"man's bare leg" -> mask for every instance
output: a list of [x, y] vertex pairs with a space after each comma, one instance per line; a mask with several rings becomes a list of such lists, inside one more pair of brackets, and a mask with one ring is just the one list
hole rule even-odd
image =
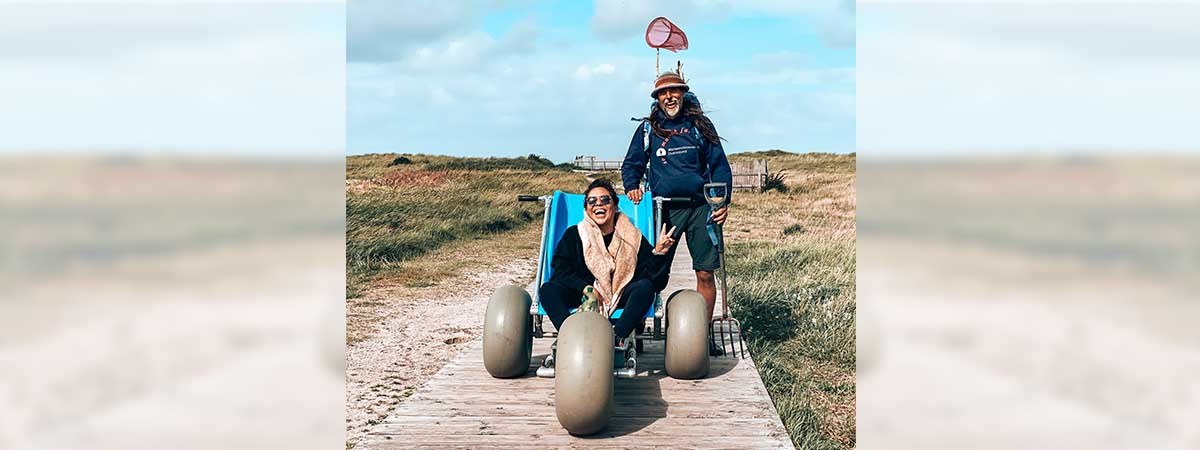
[[697, 290], [704, 298], [706, 302], [708, 312], [708, 316], [711, 320], [715, 309], [716, 287], [714, 273], [713, 271], [696, 271], [697, 286]]
[[[715, 308], [716, 289], [715, 278], [712, 271], [696, 271], [697, 281], [697, 289], [705, 299], [710, 320], [712, 318]], [[714, 341], [710, 339], [710, 356], [719, 356], [725, 354], [724, 350], [716, 346]]]

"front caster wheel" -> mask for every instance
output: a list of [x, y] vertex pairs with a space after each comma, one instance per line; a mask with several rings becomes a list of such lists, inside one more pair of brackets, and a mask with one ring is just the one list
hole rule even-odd
[[529, 369], [532, 350], [532, 323], [530, 314], [531, 298], [525, 290], [517, 286], [510, 285], [499, 288], [490, 299], [485, 314], [483, 345], [484, 366], [489, 374], [498, 378], [510, 378], [524, 375]]
[[706, 302], [701, 294], [694, 290], [682, 290], [671, 296], [668, 303], [667, 312], [668, 317], [666, 335], [665, 363], [667, 374], [676, 379], [696, 379], [705, 377], [709, 371], [709, 345], [708, 334], [711, 319], [708, 315]]
[[613, 350], [614, 334], [609, 321], [600, 314], [592, 311], [582, 311], [568, 317], [559, 333], [555, 367], [555, 409], [560, 424], [570, 433], [576, 435], [589, 435], [602, 430], [607, 424], [612, 413], [613, 397]]

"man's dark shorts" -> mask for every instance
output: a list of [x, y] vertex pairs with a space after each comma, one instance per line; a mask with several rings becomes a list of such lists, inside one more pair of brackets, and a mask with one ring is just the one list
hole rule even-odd
[[[691, 207], [669, 206], [666, 214], [667, 230], [677, 226], [676, 236], [682, 233], [686, 233], [686, 240], [688, 248], [693, 260], [693, 271], [713, 271], [720, 267], [719, 255], [707, 231], [707, 222], [711, 214], [711, 209], [706, 203]], [[674, 260], [674, 253], [678, 248], [678, 244], [670, 250], [671, 260]], [[720, 225], [716, 225], [716, 231], [720, 234]]]

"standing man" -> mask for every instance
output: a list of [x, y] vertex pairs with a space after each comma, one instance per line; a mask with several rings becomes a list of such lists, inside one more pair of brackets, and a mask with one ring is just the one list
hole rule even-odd
[[[720, 266], [719, 257], [706, 229], [710, 217], [718, 228], [727, 219], [728, 205], [712, 212], [703, 195], [703, 184], [710, 182], [724, 182], [732, 192], [732, 172], [715, 128], [705, 115], [698, 100], [679, 73], [667, 71], [657, 77], [651, 96], [655, 100], [650, 113], [636, 129], [622, 166], [622, 181], [629, 198], [636, 204], [642, 200], [642, 177], [646, 176], [649, 189], [653, 196], [691, 198], [688, 204], [667, 203], [664, 207], [665, 219], [669, 225], [685, 232], [697, 280], [697, 290], [705, 297], [710, 318], [715, 308], [716, 286], [713, 272]], [[677, 246], [668, 251], [668, 262], [673, 259]], [[720, 353], [720, 348], [710, 348], [714, 355]]]

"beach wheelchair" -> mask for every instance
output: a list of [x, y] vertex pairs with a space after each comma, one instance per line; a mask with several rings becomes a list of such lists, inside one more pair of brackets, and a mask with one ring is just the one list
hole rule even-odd
[[[664, 302], [659, 292], [643, 321], [631, 336], [614, 336], [613, 324], [625, 311], [618, 308], [609, 319], [598, 312], [573, 310], [561, 329], [551, 332], [544, 330], [546, 315], [535, 294], [532, 298], [524, 288], [510, 285], [499, 288], [489, 300], [485, 317], [483, 345], [484, 365], [489, 374], [500, 379], [526, 376], [531, 364], [533, 338], [557, 338], [550, 353], [535, 371], [538, 377], [555, 378], [555, 406], [559, 423], [572, 434], [581, 435], [592, 434], [604, 428], [612, 411], [614, 378], [631, 378], [637, 376], [637, 354], [643, 351], [645, 340], [665, 340], [664, 356], [666, 373], [674, 378], [693, 379], [705, 377], [709, 369], [709, 317], [704, 299], [696, 290], [686, 289], [675, 292]], [[536, 279], [537, 288], [550, 278], [553, 252], [566, 229], [584, 218], [584, 195], [556, 191], [548, 196], [518, 195], [518, 201], [540, 201], [545, 205]], [[653, 197], [648, 191], [643, 198], [652, 199], [636, 205], [625, 195], [618, 195], [618, 207], [652, 244], [656, 244], [657, 231], [661, 229], [664, 203], [691, 201], [685, 198]], [[645, 326], [647, 320], [653, 323], [648, 331]]]

